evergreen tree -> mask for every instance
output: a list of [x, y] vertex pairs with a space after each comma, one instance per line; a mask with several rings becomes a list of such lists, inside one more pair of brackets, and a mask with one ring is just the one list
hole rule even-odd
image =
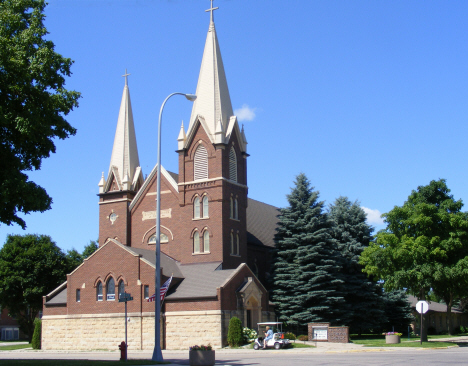
[[239, 318], [233, 316], [230, 320], [229, 324], [228, 333], [228, 338], [227, 336], [228, 343], [231, 347], [243, 345], [243, 332], [242, 323]]
[[413, 320], [411, 305], [408, 301], [408, 297], [405, 291], [401, 290], [395, 290], [388, 292], [383, 292], [383, 296], [385, 305], [385, 312], [387, 319], [386, 323], [383, 323], [383, 331], [392, 331], [405, 333], [408, 329], [408, 327]]
[[339, 308], [344, 298], [339, 294], [338, 289], [342, 282], [338, 277], [338, 272], [340, 267], [338, 254], [335, 242], [330, 235], [331, 223], [327, 215], [324, 211], [324, 202], [318, 201], [319, 192], [313, 190], [307, 177], [303, 174], [296, 176], [295, 186], [287, 197], [290, 206], [280, 210], [279, 220], [275, 242], [275, 248], [272, 272], [272, 283], [273, 287], [272, 296], [277, 314], [280, 320], [285, 321], [294, 326], [303, 326], [310, 322], [320, 322], [325, 321], [340, 325]]
[[41, 342], [42, 324], [41, 319], [36, 318], [34, 322], [34, 331], [31, 343], [33, 349], [41, 349]]
[[341, 288], [345, 301], [342, 308], [342, 314], [343, 324], [349, 326], [352, 332], [360, 333], [365, 330], [380, 327], [386, 320], [383, 308], [384, 304], [380, 286], [375, 282], [371, 280], [362, 272], [363, 266], [359, 264], [359, 258], [363, 250], [368, 246], [371, 239], [373, 228], [366, 223], [366, 214], [357, 202], [352, 203], [347, 197], [338, 197], [329, 210], [329, 216], [333, 223], [332, 230], [332, 236], [337, 241], [338, 249], [341, 255], [342, 263], [341, 277], [343, 281]]

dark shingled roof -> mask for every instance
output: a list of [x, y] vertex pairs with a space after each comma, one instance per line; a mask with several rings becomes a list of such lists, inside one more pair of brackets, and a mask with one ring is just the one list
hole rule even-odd
[[[179, 268], [178, 262], [165, 254], [161, 251], [160, 264], [163, 271], [163, 276], [169, 277], [172, 275], [177, 278], [182, 278], [184, 277], [182, 273]], [[126, 247], [131, 251], [142, 256], [146, 260], [155, 266], [156, 264], [155, 251], [153, 250], [142, 249], [131, 247]]]
[[185, 278], [175, 290], [166, 297], [170, 300], [192, 298], [197, 298], [216, 297], [217, 293], [217, 288], [221, 286], [237, 269], [223, 270], [218, 270], [221, 263], [219, 262], [213, 262], [211, 263], [205, 263], [180, 265], [180, 268]]
[[[446, 313], [447, 309], [447, 305], [445, 304], [440, 303], [426, 300], [428, 302], [429, 306], [429, 311]], [[409, 295], [408, 296], [408, 301], [411, 305], [412, 308], [415, 308], [418, 301], [419, 301], [415, 296]], [[451, 307], [453, 308], [451, 309], [452, 313], [464, 313], [455, 307]]]
[[263, 245], [274, 247], [274, 238], [278, 221], [277, 217], [279, 213], [278, 208], [250, 198], [248, 199], [247, 216], [247, 240], [248, 244]]
[[178, 182], [178, 174], [177, 174], [173, 172], [168, 171], [169, 175], [174, 179], [177, 184]]
[[58, 292], [53, 298], [47, 301], [46, 302], [47, 305], [51, 305], [66, 304], [67, 302], [67, 287], [65, 287], [62, 291]]

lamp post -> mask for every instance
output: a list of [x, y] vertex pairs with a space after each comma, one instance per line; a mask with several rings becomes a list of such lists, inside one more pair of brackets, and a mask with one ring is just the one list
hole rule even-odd
[[155, 281], [155, 342], [152, 360], [155, 361], [163, 361], [160, 343], [160, 313], [161, 309], [160, 292], [160, 217], [160, 210], [161, 164], [161, 131], [162, 115], [164, 107], [169, 98], [175, 95], [183, 95], [190, 101], [195, 101], [196, 95], [192, 94], [176, 93], [172, 93], [162, 103], [159, 115], [158, 130], [158, 142], [157, 165], [157, 172], [156, 213], [156, 258]]

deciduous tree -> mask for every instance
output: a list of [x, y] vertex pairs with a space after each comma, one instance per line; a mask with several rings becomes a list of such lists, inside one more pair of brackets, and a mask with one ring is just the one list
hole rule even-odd
[[41, 235], [9, 235], [5, 244], [0, 250], [0, 307], [8, 309], [10, 315], [17, 318], [21, 328], [28, 336], [30, 343], [34, 329], [34, 320], [42, 308], [42, 297], [54, 289], [66, 280], [66, 271], [67, 265], [65, 255], [59, 247], [53, 242], [49, 236]]
[[[360, 262], [368, 274], [385, 281], [384, 287], [388, 290], [405, 288], [421, 299], [425, 299], [428, 293], [432, 289], [436, 295], [444, 299], [447, 305], [448, 333], [452, 333], [451, 316], [451, 308], [455, 298], [466, 296], [468, 285], [468, 222], [466, 213], [461, 211], [463, 204], [461, 200], [455, 201], [444, 179], [432, 181], [426, 186], [419, 186], [417, 190], [412, 192], [408, 199], [401, 207], [396, 206], [389, 212], [383, 215], [387, 228], [377, 234], [376, 243], [372, 243], [362, 254]], [[422, 339], [428, 339], [424, 333]]]
[[48, 33], [43, 23], [45, 0], [1, 0], [0, 5], [0, 182], [0, 222], [10, 225], [16, 223], [24, 229], [26, 225], [25, 221], [16, 214], [20, 212], [27, 213], [37, 211], [41, 212], [50, 209], [52, 200], [44, 189], [28, 179], [24, 172], [40, 169], [42, 159], [48, 157], [56, 151], [54, 138], [64, 139], [75, 134], [75, 130], [64, 118], [73, 108], [78, 106], [79, 92], [65, 90], [65, 76], [71, 76], [70, 68], [73, 61], [55, 52], [53, 42], [44, 38]]

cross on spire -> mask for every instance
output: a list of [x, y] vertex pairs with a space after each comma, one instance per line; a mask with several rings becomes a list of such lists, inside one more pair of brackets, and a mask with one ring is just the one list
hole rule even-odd
[[121, 76], [124, 77], [125, 77], [125, 84], [127, 87], [128, 83], [128, 76], [132, 74], [128, 74], [127, 71], [127, 69], [125, 69], [125, 74]]
[[213, 20], [213, 11], [219, 9], [218, 7], [214, 8], [213, 5], [213, 1], [215, 0], [210, 0], [211, 2], [211, 8], [206, 10], [205, 12], [210, 12], [210, 21], [212, 24]]

